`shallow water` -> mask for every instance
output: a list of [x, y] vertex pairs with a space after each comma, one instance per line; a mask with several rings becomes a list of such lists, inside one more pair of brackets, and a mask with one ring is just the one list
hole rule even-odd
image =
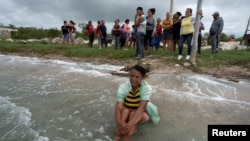
[[[48, 60], [26, 57], [0, 55], [0, 131], [0, 140], [3, 141], [95, 141], [111, 141], [115, 127], [114, 116], [114, 109], [116, 97], [116, 93], [118, 86], [127, 80], [127, 78], [112, 76], [110, 72], [122, 66], [100, 65], [93, 65], [88, 63], [70, 62], [55, 60]], [[140, 127], [133, 140], [138, 141], [207, 141], [207, 124], [250, 124], [250, 80], [242, 80], [238, 83], [231, 82], [223, 79], [218, 79], [208, 76], [193, 74], [184, 74], [180, 75], [172, 74], [153, 74], [146, 78], [153, 88], [152, 102], [158, 106], [160, 114], [161, 120], [159, 124], [155, 126], [150, 123]]]

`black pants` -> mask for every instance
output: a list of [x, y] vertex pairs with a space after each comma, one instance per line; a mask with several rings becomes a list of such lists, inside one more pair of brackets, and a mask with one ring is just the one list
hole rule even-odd
[[201, 47], [202, 35], [200, 33], [198, 36], [198, 52], [200, 55], [201, 51]]
[[89, 34], [89, 47], [93, 47], [94, 35], [95, 34], [91, 34], [90, 36]]
[[104, 44], [106, 48], [107, 46], [107, 42], [106, 37], [103, 37], [102, 40], [102, 48]]
[[146, 33], [146, 35], [144, 39], [144, 46], [145, 50], [148, 50], [148, 46], [152, 47], [152, 38], [153, 30], [147, 30]]

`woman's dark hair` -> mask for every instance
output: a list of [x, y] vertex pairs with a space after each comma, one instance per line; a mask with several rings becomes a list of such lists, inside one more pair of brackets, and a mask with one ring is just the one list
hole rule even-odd
[[147, 70], [141, 66], [140, 65], [136, 65], [132, 67], [131, 66], [130, 71], [133, 70], [135, 70], [141, 73], [142, 77], [145, 77], [147, 72], [149, 71]]
[[175, 13], [180, 17], [182, 16], [181, 12], [178, 11], [178, 12]]
[[187, 10], [189, 10], [192, 15], [192, 9], [191, 8], [187, 8]]
[[97, 23], [100, 24], [100, 21], [98, 19]]
[[137, 10], [139, 10], [143, 11], [143, 8], [141, 7], [137, 7]]
[[91, 25], [89, 24], [93, 22], [91, 21], [89, 21], [88, 24]]
[[150, 10], [153, 15], [154, 15], [156, 10], [154, 9], [156, 8], [151, 8], [148, 10]]
[[74, 23], [71, 19], [70, 22], [70, 23], [74, 25], [75, 25], [75, 21]]
[[129, 23], [129, 19], [127, 19], [126, 18], [125, 23]]

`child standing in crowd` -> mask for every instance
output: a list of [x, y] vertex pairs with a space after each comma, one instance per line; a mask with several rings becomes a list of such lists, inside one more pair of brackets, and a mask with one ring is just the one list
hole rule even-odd
[[76, 35], [75, 32], [76, 28], [75, 27], [75, 23], [71, 20], [70, 19], [69, 30], [69, 36], [71, 44], [73, 47], [75, 44], [75, 39]]
[[167, 12], [166, 15], [166, 19], [162, 20], [161, 27], [162, 25], [163, 31], [163, 48], [166, 49], [166, 43], [167, 45], [169, 50], [172, 50], [172, 45], [171, 41], [172, 37], [172, 31], [173, 21], [171, 17], [170, 12]]
[[62, 44], [65, 45], [66, 43], [64, 42], [67, 42], [68, 45], [69, 39], [69, 27], [66, 20], [65, 22], [64, 20], [64, 24], [61, 28], [61, 33], [63, 41]]
[[161, 23], [161, 19], [159, 17], [157, 20], [157, 23], [154, 29], [153, 36], [154, 34], [152, 41], [153, 48], [154, 47], [155, 47], [157, 51], [159, 49], [161, 40], [162, 38], [162, 27], [160, 23]]
[[153, 17], [153, 16], [155, 13], [155, 8], [152, 8], [148, 10], [148, 16], [145, 18], [147, 19], [146, 28], [145, 44], [145, 50], [148, 50], [148, 57], [151, 57], [152, 46], [151, 42], [152, 44], [153, 31], [155, 27], [155, 21]]
[[87, 26], [86, 29], [87, 27], [87, 32], [89, 39], [89, 47], [93, 47], [94, 35], [94, 28], [92, 24], [92, 21], [89, 21]]
[[115, 23], [112, 30], [114, 36], [115, 44], [115, 49], [117, 50], [119, 48], [120, 44], [120, 29], [121, 31], [119, 23], [119, 19], [118, 19], [114, 21], [116, 22]]
[[181, 20], [180, 18], [182, 14], [180, 12], [176, 12], [173, 17], [173, 26], [172, 30], [173, 34], [173, 50], [175, 53], [176, 47], [177, 46], [179, 46], [180, 34], [181, 24]]
[[135, 48], [136, 38], [136, 32], [135, 25], [132, 26], [133, 29], [131, 35], [129, 47], [130, 48], [133, 43], [133, 48]]

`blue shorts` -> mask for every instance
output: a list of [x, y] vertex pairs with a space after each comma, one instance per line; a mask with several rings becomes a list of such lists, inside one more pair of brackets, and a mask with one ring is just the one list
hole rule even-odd
[[63, 34], [62, 36], [63, 40], [68, 40], [69, 36], [69, 34]]

